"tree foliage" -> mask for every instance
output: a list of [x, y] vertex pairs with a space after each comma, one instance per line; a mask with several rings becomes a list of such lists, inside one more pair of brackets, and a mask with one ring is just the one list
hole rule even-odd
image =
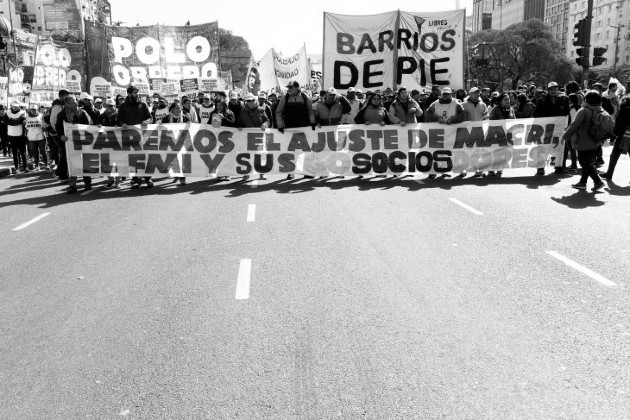
[[[243, 37], [234, 35], [231, 31], [219, 28], [219, 45], [220, 51], [249, 51], [249, 44]], [[246, 63], [221, 64], [221, 70], [226, 71], [231, 70], [233, 81], [241, 81], [245, 80], [248, 71], [249, 61]]]
[[561, 52], [561, 47], [547, 26], [541, 21], [537, 19], [532, 19], [527, 21], [512, 25], [504, 30], [493, 30], [481, 31], [473, 34], [470, 39], [470, 46], [480, 45], [480, 51], [485, 49], [484, 57], [486, 60], [482, 62], [477, 59], [479, 55], [470, 57], [469, 78], [481, 85], [487, 85], [494, 89], [510, 88], [515, 89], [521, 84], [531, 82], [539, 86], [551, 81], [555, 81], [562, 84], [574, 79], [572, 66], [568, 59]]

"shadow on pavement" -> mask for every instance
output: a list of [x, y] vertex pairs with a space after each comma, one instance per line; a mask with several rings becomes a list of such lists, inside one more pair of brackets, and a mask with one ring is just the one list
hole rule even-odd
[[[45, 196], [0, 203], [0, 208], [9, 206], [26, 204], [37, 205], [43, 209], [78, 201], [91, 201], [115, 198], [124, 198], [131, 199], [148, 196], [160, 196], [184, 193], [194, 195], [207, 192], [226, 191], [226, 197], [234, 198], [249, 194], [272, 191], [281, 194], [293, 194], [309, 192], [321, 188], [327, 188], [331, 190], [339, 190], [347, 188], [354, 188], [360, 191], [373, 190], [388, 190], [396, 188], [404, 188], [412, 192], [424, 189], [435, 188], [447, 190], [460, 186], [515, 185], [523, 185], [531, 189], [555, 185], [561, 181], [561, 176], [550, 174], [543, 176], [498, 177], [486, 177], [476, 178], [469, 175], [465, 178], [442, 176], [432, 179], [428, 178], [416, 179], [406, 176], [396, 178], [370, 175], [359, 178], [355, 176], [320, 178], [309, 179], [296, 174], [296, 179], [288, 180], [284, 178], [272, 181], [262, 180], [255, 189], [251, 184], [252, 180], [247, 181], [237, 178], [227, 181], [208, 179], [193, 182], [182, 186], [172, 182], [170, 178], [153, 178], [155, 186], [149, 189], [143, 184], [139, 189], [129, 190], [129, 179], [121, 189], [106, 190], [101, 187], [107, 182], [107, 178], [94, 178], [92, 187], [99, 190], [84, 196], [80, 195], [83, 191], [83, 183], [79, 181], [79, 191], [75, 194], [66, 194], [66, 185], [59, 185], [49, 172], [17, 175], [22, 178], [29, 178], [25, 184], [11, 186], [5, 191], [0, 192], [0, 196], [21, 192], [54, 188], [59, 191]], [[574, 203], [569, 199], [565, 205], [586, 206], [580, 198]], [[559, 203], [565, 204], [565, 197]], [[625, 192], [630, 195], [630, 191]]]
[[566, 196], [560, 198], [552, 197], [550, 199], [558, 203], [566, 206], [573, 209], [584, 209], [590, 207], [600, 207], [606, 203], [597, 199], [597, 194], [593, 193], [589, 191], [580, 190], [576, 190], [574, 194]]

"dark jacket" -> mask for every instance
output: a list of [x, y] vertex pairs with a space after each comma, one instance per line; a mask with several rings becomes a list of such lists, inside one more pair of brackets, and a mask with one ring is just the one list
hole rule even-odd
[[[170, 112], [169, 114], [163, 117], [161, 121], [163, 123], [167, 124], [172, 123], [172, 116]], [[182, 123], [186, 123], [191, 122], [190, 114], [182, 114]]]
[[333, 103], [329, 104], [326, 100], [317, 102], [314, 110], [316, 122], [317, 123], [323, 126], [340, 125], [343, 114], [349, 113], [351, 110], [350, 104], [346, 98], [342, 96], [338, 96]]
[[259, 128], [264, 124], [269, 128], [271, 124], [267, 114], [265, 111], [265, 108], [261, 106], [251, 109], [247, 106], [241, 110], [234, 126], [241, 128]]
[[73, 117], [70, 121], [64, 107], [59, 114], [56, 123], [55, 130], [57, 135], [61, 136], [65, 135], [64, 126], [64, 122], [72, 124], [78, 124], [91, 125], [92, 121], [88, 114], [82, 108], [78, 108]]
[[104, 112], [99, 115], [96, 123], [97, 125], [101, 125], [107, 127], [117, 127], [118, 111], [111, 115], [108, 115], [107, 112]]
[[565, 131], [562, 137], [566, 141], [571, 141], [571, 144], [576, 151], [582, 151], [593, 150], [602, 145], [601, 142], [598, 141], [589, 134], [589, 129], [592, 124], [593, 117], [593, 113], [602, 111], [601, 106], [595, 106], [585, 103], [577, 112], [574, 119]]
[[568, 97], [564, 95], [559, 95], [554, 102], [553, 98], [549, 95], [546, 95], [539, 99], [534, 110], [533, 117], [536, 118], [560, 116], [569, 116], [570, 103]]
[[98, 111], [94, 108], [93, 107], [88, 109], [84, 107], [83, 109], [90, 117], [93, 123], [96, 124], [100, 115], [99, 111]]
[[619, 113], [615, 122], [614, 135], [618, 138], [624, 135], [625, 131], [630, 127], [630, 96], [628, 96], [622, 100], [620, 104]]
[[128, 96], [119, 108], [117, 125], [122, 126], [123, 124], [132, 125], [137, 125], [147, 120], [152, 120], [151, 113], [146, 102], [132, 102]]

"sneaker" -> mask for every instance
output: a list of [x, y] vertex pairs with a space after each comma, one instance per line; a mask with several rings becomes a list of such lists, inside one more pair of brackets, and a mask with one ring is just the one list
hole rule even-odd
[[106, 189], [109, 189], [114, 188], [115, 182], [116, 181], [110, 180], [105, 186]]
[[479, 178], [483, 177], [483, 171], [475, 171], [474, 177]]
[[497, 177], [501, 177], [502, 175], [502, 171], [497, 171], [496, 174]]
[[288, 174], [290, 175], [287, 175], [287, 180], [291, 180], [295, 178], [296, 177], [292, 174]]
[[610, 175], [607, 173], [603, 173], [599, 174], [600, 177], [608, 181], [612, 181], [612, 175]]
[[435, 179], [437, 176], [437, 174], [429, 174], [428, 179]]
[[245, 175], [244, 177], [243, 175], [243, 181], [247, 181], [251, 178], [250, 177], [249, 175]]
[[131, 183], [131, 188], [139, 188], [141, 184], [140, 183], [140, 182], [136, 180], [132, 180]]
[[572, 183], [571, 187], [579, 190], [586, 190], [587, 187], [585, 183], [577, 182], [579, 183], [573, 184]]
[[496, 175], [495, 171], [488, 171], [488, 172], [487, 176], [490, 177], [494, 177]]
[[153, 187], [154, 185], [154, 184], [152, 180], [146, 180], [147, 187]]
[[545, 175], [545, 171], [544, 168], [538, 168], [536, 174], [536, 176], [543, 176]]
[[592, 189], [593, 192], [596, 192], [602, 189], [605, 185], [605, 183], [604, 182], [600, 180], [598, 183], [596, 183]]
[[182, 178], [179, 179], [180, 185], [186, 185], [186, 179], [182, 177]]
[[461, 178], [465, 178], [467, 174], [467, 172], [468, 171], [464, 170], [460, 172], [458, 176]]
[[16, 168], [11, 168], [11, 172], [13, 175], [17, 174], [17, 172]]
[[76, 186], [69, 186], [67, 190], [67, 193], [70, 194], [76, 193], [78, 191]]

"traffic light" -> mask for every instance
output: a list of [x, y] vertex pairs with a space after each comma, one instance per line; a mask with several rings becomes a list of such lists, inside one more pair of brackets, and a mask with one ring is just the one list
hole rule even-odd
[[576, 58], [576, 62], [578, 66], [583, 67], [588, 65], [588, 50], [590, 49], [583, 47], [576, 49], [576, 53], [578, 57]]
[[607, 48], [599, 47], [595, 47], [593, 50], [593, 60], [592, 65], [594, 66], [598, 66], [604, 63], [607, 59], [601, 56], [607, 52]]
[[589, 41], [587, 31], [588, 22], [586, 18], [585, 18], [578, 21], [574, 26], [574, 34], [573, 45], [578, 46], [589, 46]]

